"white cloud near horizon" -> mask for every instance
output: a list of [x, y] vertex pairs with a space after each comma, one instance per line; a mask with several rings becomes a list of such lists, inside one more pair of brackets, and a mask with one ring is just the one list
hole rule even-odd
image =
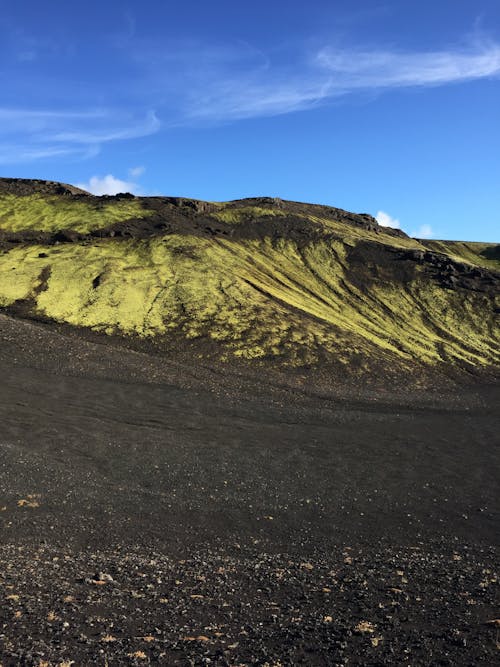
[[[139, 194], [140, 187], [136, 182], [122, 180], [115, 177], [111, 174], [108, 174], [102, 177], [98, 176], [92, 176], [87, 183], [77, 183], [76, 187], [80, 188], [98, 196], [107, 195], [115, 195], [121, 193], [126, 193]], [[132, 168], [129, 173], [134, 170]]]
[[[379, 210], [375, 217], [380, 226], [398, 229], [402, 229], [399, 219], [394, 218], [386, 212]], [[410, 236], [414, 238], [429, 239], [434, 237], [434, 232], [430, 224], [423, 223], [416, 231], [412, 232]]]
[[412, 236], [416, 238], [429, 239], [434, 237], [434, 233], [431, 225], [427, 224], [422, 224], [418, 229], [418, 230], [412, 233]]
[[395, 228], [398, 229], [402, 228], [399, 220], [391, 217], [389, 214], [383, 211], [379, 210], [375, 217], [380, 226]]

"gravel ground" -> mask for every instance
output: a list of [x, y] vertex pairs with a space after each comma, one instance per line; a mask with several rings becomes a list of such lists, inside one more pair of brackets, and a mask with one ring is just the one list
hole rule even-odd
[[82, 340], [47, 327], [0, 317], [0, 665], [74, 666], [136, 664], [250, 666], [318, 665], [409, 666], [498, 664], [500, 635], [496, 565], [498, 558], [499, 439], [498, 388], [477, 384], [454, 393], [376, 394], [294, 390], [292, 385], [278, 387], [270, 374], [263, 380], [172, 362], [158, 356]]
[[419, 544], [403, 549], [381, 544], [365, 549], [344, 547], [327, 554], [308, 554], [298, 560], [288, 555], [238, 549], [236, 545], [201, 550], [185, 559], [171, 559], [158, 552], [142, 550], [70, 552], [43, 547], [5, 547], [0, 550], [1, 578], [0, 644], [4, 665], [88, 665], [149, 664], [182, 665], [450, 665], [493, 665], [498, 657], [500, 620], [495, 620], [495, 595], [497, 584], [493, 552], [472, 547]]

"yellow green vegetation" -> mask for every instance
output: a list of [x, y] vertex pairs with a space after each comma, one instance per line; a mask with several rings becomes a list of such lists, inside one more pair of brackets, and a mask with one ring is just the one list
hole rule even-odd
[[[433, 364], [442, 360], [486, 364], [500, 361], [498, 333], [493, 324], [492, 297], [480, 292], [452, 290], [437, 286], [418, 263], [413, 279], [405, 282], [375, 281], [365, 290], [353, 278], [349, 255], [358, 233], [366, 240], [367, 231], [352, 230], [348, 242], [327, 238], [300, 244], [289, 238], [232, 239], [225, 237], [206, 238], [193, 235], [171, 235], [138, 240], [107, 239], [77, 244], [61, 244], [53, 246], [29, 245], [14, 247], [0, 255], [0, 306], [7, 307], [20, 300], [30, 300], [33, 310], [54, 320], [105, 332], [147, 337], [163, 337], [167, 345], [170, 332], [182, 333], [188, 339], [203, 338], [219, 343], [222, 356], [234, 355], [245, 358], [278, 357], [290, 365], [310, 364], [331, 357], [343, 363], [372, 356]], [[414, 241], [380, 235], [377, 242], [415, 247]]]
[[147, 217], [151, 212], [144, 209], [139, 200], [127, 199], [104, 202], [97, 200], [82, 198], [50, 196], [39, 194], [23, 196], [1, 193], [0, 198], [0, 230], [12, 232], [18, 232], [26, 230], [34, 230], [46, 232], [55, 232], [69, 229], [82, 233], [102, 229], [112, 224], [130, 219]]
[[330, 232], [338, 236], [345, 243], [349, 245], [355, 245], [358, 241], [367, 240], [385, 244], [395, 248], [406, 249], [416, 249], [425, 251], [425, 247], [417, 240], [406, 236], [391, 236], [386, 233], [384, 228], [380, 228], [376, 231], [359, 227], [328, 218], [309, 215], [303, 217], [314, 223], [318, 224], [325, 229], [326, 232]]
[[[225, 208], [212, 214], [212, 216], [226, 223], [238, 223], [255, 219], [265, 216], [277, 217], [278, 216], [287, 216], [286, 212], [278, 208], [265, 208], [254, 206], [243, 206], [245, 207], [231, 208]], [[228, 206], [228, 204], [219, 204], [222, 206]]]
[[[43, 246], [29, 242], [0, 250], [0, 307], [10, 307], [22, 301], [32, 312], [59, 321], [100, 331], [161, 340], [168, 346], [172, 334], [211, 342], [223, 357], [278, 358], [285, 364], [299, 365], [317, 363], [329, 358], [345, 364], [372, 358], [391, 362], [436, 364], [442, 361], [488, 364], [500, 362], [499, 332], [494, 323], [495, 299], [493, 290], [451, 289], [436, 281], [436, 268], [430, 270], [424, 253], [441, 254], [465, 265], [500, 269], [499, 247], [492, 244], [416, 240], [336, 220], [321, 213], [322, 208], [296, 204], [289, 212], [285, 201], [274, 207], [271, 200], [261, 200], [263, 207], [229, 202], [217, 204], [210, 216], [238, 228], [239, 238], [228, 236], [205, 237], [196, 226], [196, 213], [190, 212], [183, 220], [193, 232], [129, 240], [114, 238]], [[72, 230], [83, 234], [132, 219], [173, 214], [167, 204], [163, 213], [149, 209], [139, 200], [44, 195], [38, 193], [22, 196], [0, 193], [0, 229], [11, 232]], [[278, 231], [302, 224], [299, 234]], [[358, 260], [352, 260], [358, 249], [362, 251]], [[274, 233], [265, 235], [270, 222]], [[176, 207], [175, 216], [185, 215]], [[308, 224], [315, 234], [308, 235]], [[377, 265], [377, 251], [382, 259]]]
[[424, 242], [426, 247], [432, 251], [444, 253], [456, 261], [459, 261], [474, 265], [500, 270], [500, 245], [488, 243], [473, 242], [445, 241], [432, 240]]

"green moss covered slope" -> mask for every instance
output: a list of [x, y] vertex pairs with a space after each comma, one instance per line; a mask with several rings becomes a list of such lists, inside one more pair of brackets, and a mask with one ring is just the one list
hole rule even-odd
[[500, 257], [496, 245], [413, 240], [400, 232], [379, 227], [370, 216], [352, 214], [333, 208], [267, 199], [214, 203], [172, 198], [98, 198], [78, 192], [55, 193], [25, 182], [19, 195], [11, 183], [3, 192], [0, 178], [0, 308], [111, 334], [154, 340], [167, 348], [182, 339], [200, 342], [199, 349], [227, 360], [232, 358], [277, 360], [284, 365], [299, 366], [329, 362], [361, 369], [373, 361], [400, 364], [489, 366], [500, 362], [497, 322]]

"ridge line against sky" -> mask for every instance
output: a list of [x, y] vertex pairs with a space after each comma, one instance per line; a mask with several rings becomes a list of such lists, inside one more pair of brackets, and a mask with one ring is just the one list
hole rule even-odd
[[472, 235], [472, 226], [465, 227], [472, 211], [480, 213], [489, 239], [495, 231], [489, 212], [496, 211], [493, 188], [500, 183], [496, 146], [500, 143], [494, 120], [496, 105], [500, 115], [500, 7], [491, 0], [466, 0], [458, 6], [453, 0], [410, 0], [403, 5], [395, 0], [318, 0], [309, 7], [256, 0], [251, 7], [236, 7], [227, 0], [219, 0], [209, 6], [188, 0], [182, 6], [168, 7], [158, 0], [110, 0], [105, 4], [89, 0], [84, 14], [58, 0], [43, 8], [32, 0], [22, 0], [15, 6], [0, 0], [0, 77], [3, 93], [0, 103], [0, 168], [5, 175], [41, 177], [84, 185], [100, 195], [126, 188], [138, 194], [173, 194], [220, 200], [266, 194], [368, 211], [409, 231], [458, 237], [465, 233], [436, 229], [436, 222], [445, 215]]

